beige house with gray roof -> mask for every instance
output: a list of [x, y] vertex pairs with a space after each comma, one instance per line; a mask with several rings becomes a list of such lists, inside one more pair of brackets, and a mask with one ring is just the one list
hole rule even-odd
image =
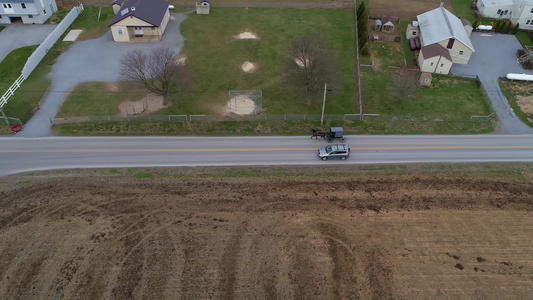
[[[438, 57], [444, 60], [451, 60], [452, 63], [463, 64], [467, 64], [473, 52], [475, 51], [468, 33], [460, 19], [455, 16], [441, 5], [440, 7], [425, 13], [417, 16], [422, 49], [427, 48], [418, 56], [419, 66], [427, 66], [426, 59], [431, 59], [434, 64], [435, 62], [435, 53], [439, 53]], [[439, 65], [435, 70], [442, 74], [448, 74], [451, 64], [448, 68], [445, 62], [438, 64]], [[442, 46], [440, 47], [434, 46], [425, 48], [435, 44]], [[435, 72], [427, 70], [422, 70], [428, 72]], [[445, 66], [440, 67], [442, 63]]]
[[169, 3], [164, 0], [130, 0], [123, 2], [120, 0], [116, 0], [112, 5], [116, 15], [108, 26], [110, 27], [114, 42], [149, 42], [160, 41], [163, 35], [170, 18], [169, 7]]

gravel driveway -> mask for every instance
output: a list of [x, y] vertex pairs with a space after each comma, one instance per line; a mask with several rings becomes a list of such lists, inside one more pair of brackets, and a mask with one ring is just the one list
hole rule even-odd
[[103, 82], [112, 82], [117, 81], [120, 68], [120, 61], [126, 52], [134, 49], [149, 50], [161, 47], [167, 47], [179, 52], [183, 44], [183, 38], [179, 31], [180, 25], [186, 18], [184, 14], [170, 14], [176, 19], [169, 21], [162, 40], [156, 43], [117, 43], [112, 40], [112, 36], [109, 31], [103, 36], [97, 39], [77, 42], [60, 56], [49, 75], [52, 81], [49, 91], [40, 108], [25, 126], [24, 131], [18, 133], [17, 136], [26, 137], [40, 137], [50, 135], [51, 119], [55, 117], [62, 103], [67, 96], [70, 90], [80, 83], [92, 81]]
[[468, 64], [464, 65], [454, 64], [451, 69], [451, 74], [455, 76], [479, 76], [480, 80], [484, 85], [490, 98], [494, 108], [501, 122], [501, 126], [498, 133], [505, 134], [532, 134], [533, 130], [518, 119], [509, 105], [507, 100], [503, 95], [498, 84], [498, 77], [505, 77], [508, 73], [533, 74], [533, 72], [525, 70], [517, 63], [516, 51], [523, 48], [514, 35], [491, 33], [472, 32], [471, 39], [475, 50]]
[[57, 25], [44, 25], [22, 24], [11, 24], [6, 26], [6, 28], [0, 32], [0, 62], [12, 51], [19, 48], [34, 45], [38, 45], [54, 30]]

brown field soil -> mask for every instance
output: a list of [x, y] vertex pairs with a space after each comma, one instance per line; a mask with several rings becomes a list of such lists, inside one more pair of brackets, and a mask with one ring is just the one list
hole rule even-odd
[[0, 179], [0, 299], [377, 299], [526, 299], [533, 295], [533, 166], [515, 165], [507, 171], [484, 173], [484, 167], [453, 173], [426, 173], [408, 169], [399, 173], [395, 166], [378, 170], [358, 167], [313, 168], [305, 167], [189, 169], [137, 172], [129, 170], [69, 171], [17, 175]]
[[400, 2], [392, 2], [389, 0], [369, 0], [369, 13], [371, 17], [378, 17], [380, 18], [388, 15], [397, 17], [402, 21], [412, 21], [416, 20], [416, 16], [439, 7], [440, 3], [443, 2], [443, 6], [452, 13], [455, 13], [450, 0], [435, 1], [433, 0], [403, 0]]

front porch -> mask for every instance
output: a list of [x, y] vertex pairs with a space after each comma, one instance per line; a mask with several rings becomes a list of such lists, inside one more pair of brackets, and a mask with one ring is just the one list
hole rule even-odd
[[155, 35], [131, 35], [129, 41], [134, 43], [153, 42], [159, 42], [160, 40], [159, 36]]

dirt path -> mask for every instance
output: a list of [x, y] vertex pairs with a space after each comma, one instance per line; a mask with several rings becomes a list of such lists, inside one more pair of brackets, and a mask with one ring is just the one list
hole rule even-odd
[[0, 298], [78, 299], [248, 299], [267, 298], [300, 299], [480, 298], [486, 299], [527, 298], [533, 285], [533, 188], [531, 172], [519, 178], [507, 179], [475, 176], [342, 176], [330, 177], [260, 176], [264, 171], [243, 171], [230, 168], [225, 176], [199, 176], [181, 175], [175, 178], [140, 179], [99, 177], [71, 178], [68, 174], [23, 184], [24, 176], [14, 178], [0, 190], [0, 277]]

